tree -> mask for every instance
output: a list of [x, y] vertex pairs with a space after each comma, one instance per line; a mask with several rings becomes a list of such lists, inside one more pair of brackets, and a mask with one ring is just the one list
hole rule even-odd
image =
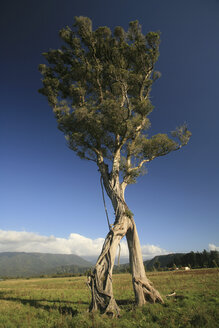
[[147, 131], [150, 126], [149, 114], [154, 110], [150, 100], [150, 92], [152, 84], [159, 76], [154, 67], [159, 55], [159, 33], [151, 32], [144, 35], [137, 20], [130, 23], [127, 33], [122, 27], [116, 27], [113, 34], [108, 27], [100, 27], [93, 31], [91, 19], [85, 17], [76, 17], [73, 28], [67, 27], [60, 30], [60, 37], [65, 43], [60, 49], [47, 51], [44, 56], [49, 63], [38, 66], [43, 76], [43, 86], [39, 91], [48, 98], [49, 103], [52, 107], [58, 123], [58, 127], [65, 135], [69, 146], [79, 157], [93, 162], [98, 166], [105, 190], [111, 201], [115, 212], [115, 221], [106, 237], [102, 250], [95, 267], [89, 279], [89, 283], [92, 293], [91, 311], [98, 309], [104, 313], [119, 314], [119, 308], [113, 296], [112, 283], [112, 272], [115, 258], [116, 250], [121, 239], [126, 236], [129, 250], [134, 292], [137, 304], [142, 305], [148, 302], [163, 302], [162, 298], [159, 293], [152, 285], [146, 276], [143, 263], [140, 244], [133, 215], [125, 201], [125, 191], [128, 184], [135, 183], [138, 176], [144, 173], [144, 166], [159, 156], [163, 156], [182, 147], [187, 144], [191, 134], [184, 125], [176, 129], [172, 134], [173, 139], [166, 134], [157, 134], [149, 137]]
[[214, 251], [210, 251], [210, 256], [209, 261], [211, 265], [211, 267], [218, 267], [219, 263], [219, 252], [215, 250]]
[[209, 267], [209, 257], [208, 253], [204, 248], [202, 255], [202, 267], [206, 267], [205, 268]]

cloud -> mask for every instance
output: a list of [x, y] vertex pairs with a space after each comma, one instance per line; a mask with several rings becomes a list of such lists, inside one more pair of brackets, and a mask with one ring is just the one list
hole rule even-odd
[[219, 247], [214, 245], [215, 244], [209, 244], [208, 247], [209, 245], [209, 250], [212, 251], [219, 251]]
[[[39, 252], [43, 253], [64, 254], [75, 254], [82, 257], [87, 258], [97, 258], [101, 251], [104, 242], [104, 238], [91, 239], [76, 233], [71, 233], [68, 238], [61, 238], [53, 236], [46, 236], [40, 235], [36, 233], [23, 231], [8, 231], [0, 230], [0, 252]], [[142, 254], [144, 259], [151, 258], [156, 255], [160, 255], [169, 254], [166, 250], [154, 245], [142, 245]], [[121, 244], [121, 258], [128, 258], [129, 254], [128, 251], [128, 247], [126, 241], [122, 239]]]
[[153, 256], [159, 255], [163, 255], [170, 254], [170, 252], [166, 251], [166, 250], [159, 247], [160, 246], [150, 245], [143, 245], [142, 247], [141, 245], [143, 258], [151, 258]]

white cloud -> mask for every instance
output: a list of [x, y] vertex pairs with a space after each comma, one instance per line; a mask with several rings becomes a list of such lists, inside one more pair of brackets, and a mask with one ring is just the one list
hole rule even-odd
[[[79, 256], [87, 258], [98, 257], [101, 251], [104, 242], [104, 238], [91, 239], [76, 233], [71, 233], [68, 238], [61, 238], [53, 236], [43, 236], [36, 233], [29, 232], [23, 231], [8, 231], [0, 230], [0, 252], [39, 252], [43, 253], [64, 254], [75, 254]], [[142, 254], [144, 259], [151, 258], [156, 255], [160, 255], [167, 254], [167, 251], [157, 246], [151, 245], [142, 245]], [[126, 241], [122, 239], [121, 244], [121, 258], [128, 258], [128, 247]]]
[[214, 245], [215, 244], [209, 244], [209, 250], [212, 251], [216, 251], [214, 250], [219, 251], [219, 247]]
[[143, 258], [151, 258], [152, 256], [159, 255], [165, 255], [171, 253], [167, 251], [166, 250], [159, 247], [160, 246], [150, 245], [143, 245], [142, 247], [141, 245]]

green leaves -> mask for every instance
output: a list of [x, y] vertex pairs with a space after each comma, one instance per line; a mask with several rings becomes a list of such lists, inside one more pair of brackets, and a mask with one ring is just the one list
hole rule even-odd
[[144, 157], [149, 159], [150, 160], [151, 160], [156, 157], [163, 156], [174, 150], [176, 150], [178, 146], [178, 144], [172, 140], [165, 134], [158, 134], [149, 139], [145, 138], [142, 139], [142, 152]]
[[[39, 69], [43, 77], [43, 86], [39, 91], [48, 98], [49, 103], [53, 108], [58, 124], [59, 129], [64, 132], [70, 147], [82, 158], [97, 160], [101, 157], [111, 161], [113, 166], [113, 162], [118, 151], [122, 152], [124, 163], [120, 165], [120, 169], [126, 175], [127, 181], [133, 180], [141, 171], [145, 162], [159, 156], [163, 156], [171, 151], [180, 148], [179, 144], [171, 140], [167, 135], [159, 134], [149, 139], [145, 135], [150, 126], [148, 115], [152, 112], [153, 107], [150, 101], [150, 92], [153, 82], [160, 76], [159, 72], [154, 71], [154, 67], [159, 55], [160, 34], [156, 32], [150, 32], [144, 35], [138, 21], [131, 22], [127, 33], [123, 28], [118, 26], [114, 29], [114, 33], [106, 26], [100, 27], [95, 30], [92, 29], [92, 22], [88, 17], [76, 17], [72, 29], [68, 26], [60, 30], [60, 37], [65, 43], [61, 48], [56, 50], [52, 49], [43, 54], [47, 61], [48, 65], [40, 64]], [[191, 134], [185, 127], [180, 127], [171, 134], [178, 138], [182, 146], [188, 142]]]
[[173, 137], [178, 138], [182, 146], [186, 145], [188, 142], [192, 134], [191, 133], [187, 128], [187, 125], [185, 124], [181, 126], [176, 128], [176, 130], [171, 133]]

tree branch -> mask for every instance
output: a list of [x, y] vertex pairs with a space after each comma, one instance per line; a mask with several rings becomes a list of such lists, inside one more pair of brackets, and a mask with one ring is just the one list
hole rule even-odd
[[[129, 182], [130, 179], [135, 172], [137, 173], [142, 167], [145, 163], [148, 163], [155, 159], [155, 158], [167, 155], [168, 153], [172, 151], [172, 150], [168, 151], [168, 152], [161, 154], [155, 155], [149, 158], [143, 159], [137, 166], [133, 167], [131, 167], [131, 154], [127, 159], [128, 165], [126, 173], [121, 184], [122, 187], [124, 184], [125, 188], [126, 186]], [[174, 151], [181, 149], [183, 145], [177, 145], [179, 146], [174, 149], [173, 150]]]
[[140, 87], [140, 92], [139, 97], [141, 101], [144, 99], [146, 100], [149, 93], [149, 89], [145, 97], [143, 97], [143, 95], [145, 84], [147, 80], [150, 76], [153, 70], [153, 65], [146, 73], [143, 81], [142, 84], [141, 89]]
[[96, 80], [99, 90], [99, 96], [100, 104], [103, 100], [103, 95], [102, 86], [100, 82], [99, 75], [100, 71], [99, 68], [99, 64], [98, 60], [96, 56], [95, 46], [94, 46], [93, 42], [91, 42], [92, 54], [94, 59], [96, 63]]

